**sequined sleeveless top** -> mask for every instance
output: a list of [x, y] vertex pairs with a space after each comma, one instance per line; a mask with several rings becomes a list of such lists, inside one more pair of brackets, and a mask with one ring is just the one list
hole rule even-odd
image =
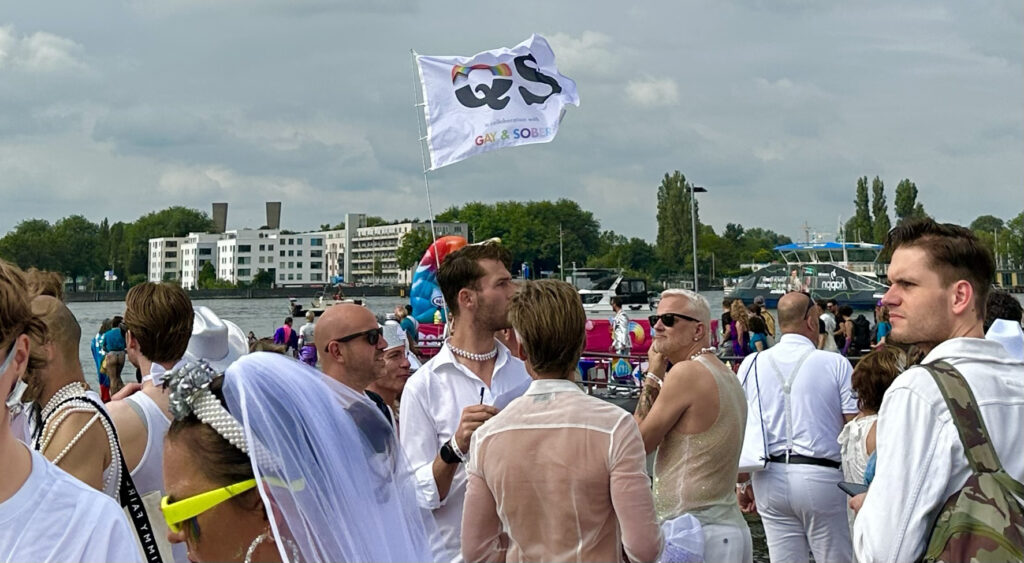
[[709, 370], [717, 385], [719, 398], [719, 411], [717, 419], [708, 430], [695, 434], [683, 434], [674, 429], [669, 431], [660, 446], [654, 466], [654, 485], [655, 507], [659, 521], [674, 518], [683, 513], [692, 513], [704, 524], [729, 520], [742, 519], [735, 496], [735, 485], [746, 417], [746, 398], [737, 376], [730, 370], [701, 355], [696, 360]]

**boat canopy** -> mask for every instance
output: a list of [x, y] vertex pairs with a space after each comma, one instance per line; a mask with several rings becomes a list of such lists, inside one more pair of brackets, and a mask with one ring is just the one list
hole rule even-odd
[[867, 243], [853, 243], [823, 242], [821, 243], [794, 243], [778, 246], [773, 249], [780, 252], [787, 263], [831, 263], [835, 264], [864, 263], [874, 263], [883, 249], [882, 245]]

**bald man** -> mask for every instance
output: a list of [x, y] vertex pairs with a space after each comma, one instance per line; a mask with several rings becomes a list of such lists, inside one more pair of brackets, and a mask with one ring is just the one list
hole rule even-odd
[[355, 304], [342, 303], [329, 306], [318, 321], [314, 335], [317, 348], [320, 354], [321, 370], [329, 377], [365, 397], [365, 389], [384, 371], [384, 350], [386, 343], [382, 337], [383, 331], [372, 312], [366, 308]]
[[752, 475], [752, 487], [741, 485], [738, 495], [742, 510], [752, 511], [754, 504], [762, 519], [771, 561], [807, 562], [810, 551], [816, 561], [852, 562], [853, 556], [846, 510], [846, 496], [835, 484], [843, 479], [837, 438], [845, 423], [859, 411], [851, 389], [852, 367], [847, 359], [839, 354], [816, 349], [820, 308], [806, 293], [792, 292], [779, 299], [778, 312], [782, 336], [776, 345], [763, 352], [747, 356], [737, 371], [749, 401], [759, 394], [769, 462], [766, 468]]
[[32, 401], [36, 411], [41, 413], [41, 426], [34, 434], [33, 446], [52, 462], [81, 481], [117, 499], [120, 467], [110, 446], [116, 442], [114, 431], [108, 419], [101, 412], [101, 400], [97, 394], [88, 390], [79, 358], [80, 325], [66, 305], [54, 297], [43, 295], [35, 298], [31, 304], [32, 312], [40, 317], [47, 326], [46, 341], [31, 343], [45, 350], [47, 361], [41, 368], [28, 370], [23, 378], [28, 386], [23, 399]]

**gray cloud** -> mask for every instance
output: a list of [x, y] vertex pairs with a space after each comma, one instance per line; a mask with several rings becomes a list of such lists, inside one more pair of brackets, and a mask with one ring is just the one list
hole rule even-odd
[[470, 201], [569, 197], [594, 212], [605, 228], [654, 239], [655, 192], [663, 174], [678, 169], [710, 192], [701, 198], [702, 217], [720, 231], [727, 222], [763, 225], [797, 238], [804, 222], [831, 233], [839, 216], [850, 216], [856, 177], [879, 175], [891, 189], [905, 176], [916, 181], [926, 208], [941, 219], [965, 223], [984, 213], [1010, 218], [1024, 207], [1019, 188], [1024, 181], [1024, 68], [1024, 10], [1018, 2], [866, 2], [853, 6], [802, 1], [685, 4], [663, 1], [629, 7], [531, 2], [483, 7], [458, 3], [293, 1], [99, 0], [88, 7], [72, 2], [15, 4], [0, 25], [0, 188], [0, 232], [31, 216], [55, 220], [72, 213], [129, 221], [152, 209], [177, 204], [207, 209], [212, 201], [230, 201], [233, 225], [261, 225], [265, 199], [283, 200], [285, 227], [301, 229], [339, 221], [344, 212], [359, 211], [391, 217], [427, 216], [409, 51], [459, 56], [518, 43], [536, 31], [550, 39], [560, 70], [577, 81], [582, 106], [569, 109], [555, 142], [493, 152], [429, 174], [435, 210]]

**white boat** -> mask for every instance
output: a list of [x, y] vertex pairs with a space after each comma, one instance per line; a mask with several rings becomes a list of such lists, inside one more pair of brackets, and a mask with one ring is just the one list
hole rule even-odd
[[600, 268], [582, 268], [574, 270], [572, 276], [566, 280], [578, 289], [584, 309], [588, 316], [595, 317], [606, 317], [614, 314], [611, 304], [612, 297], [619, 296], [622, 300], [623, 309], [637, 311], [651, 311], [651, 304], [645, 280], [638, 278], [627, 278], [619, 270]]

